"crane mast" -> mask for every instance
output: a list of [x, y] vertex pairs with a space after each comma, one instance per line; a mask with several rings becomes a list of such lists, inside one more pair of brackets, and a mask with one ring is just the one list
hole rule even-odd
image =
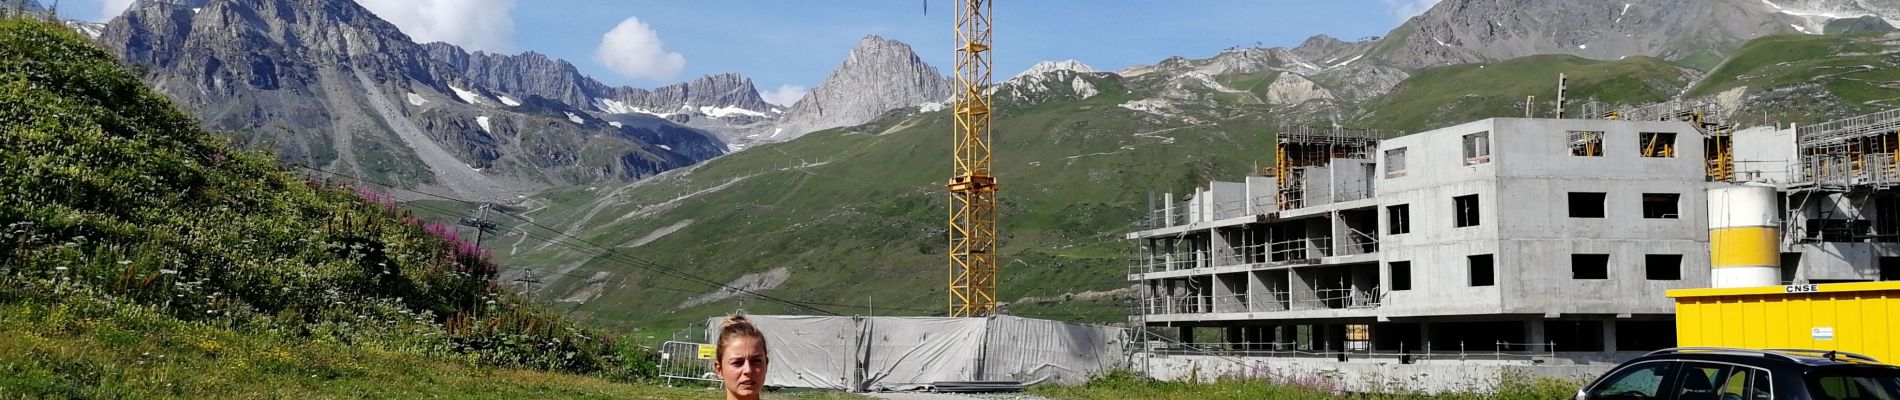
[[992, 83], [991, 36], [991, 3], [985, 0], [953, 0], [957, 3], [953, 97], [953, 171], [947, 188], [950, 195], [948, 228], [949, 252], [948, 314], [954, 317], [976, 317], [992, 315], [996, 311], [997, 261], [997, 184], [991, 173], [991, 100], [987, 90]]

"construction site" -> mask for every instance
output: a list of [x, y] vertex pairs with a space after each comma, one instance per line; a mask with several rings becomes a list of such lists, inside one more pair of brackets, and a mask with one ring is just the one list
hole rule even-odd
[[[1201, 380], [1235, 376], [1291, 381], [1321, 376], [1348, 391], [1444, 392], [1494, 389], [1506, 375], [1588, 379], [1650, 352], [1687, 345], [1848, 350], [1884, 355], [1892, 333], [1883, 322], [1833, 322], [1885, 314], [1883, 299], [1855, 311], [1768, 316], [1763, 304], [1804, 300], [1819, 308], [1843, 297], [1763, 296], [1767, 293], [1841, 292], [1857, 300], [1896, 288], [1857, 286], [1859, 282], [1900, 280], [1900, 110], [1807, 126], [1733, 128], [1710, 103], [1669, 103], [1568, 118], [1493, 118], [1408, 134], [1336, 127], [1284, 126], [1277, 133], [1272, 165], [1235, 181], [1203, 182], [1187, 193], [1159, 193], [1141, 229], [1123, 234], [1136, 252], [1123, 274], [1139, 295], [1123, 327], [1007, 317], [992, 303], [994, 286], [972, 287], [966, 277], [994, 284], [995, 269], [963, 274], [972, 263], [993, 260], [993, 253], [951, 253], [953, 291], [947, 317], [758, 316], [774, 343], [789, 343], [792, 373], [775, 374], [772, 385], [869, 392], [919, 390], [1018, 390], [1030, 384], [1079, 383], [1107, 371], [1130, 370], [1159, 380]], [[669, 342], [669, 379], [695, 379], [706, 344]], [[1805, 336], [1807, 319], [1827, 319], [1827, 337]]]
[[[1344, 381], [1421, 384], [1417, 389], [1440, 390], [1484, 381], [1506, 370], [1553, 376], [1589, 376], [1649, 351], [1678, 346], [1676, 303], [1664, 293], [1685, 289], [1882, 281], [1900, 279], [1900, 200], [1895, 197], [1898, 110], [1809, 126], [1733, 129], [1710, 104], [1669, 104], [1567, 119], [1497, 118], [1404, 135], [1338, 128], [1290, 127], [1278, 132], [1274, 166], [1244, 180], [1207, 182], [1190, 193], [1163, 195], [1143, 229], [1125, 235], [1139, 247], [1126, 276], [1141, 288], [1141, 305], [1130, 321], [1179, 340], [1144, 342], [1134, 361], [1162, 379], [1257, 364], [1304, 372], [1331, 371], [1364, 378]], [[1729, 209], [1772, 209], [1771, 221], [1745, 221]], [[1772, 189], [1772, 200], [1727, 195], [1730, 189]], [[1769, 256], [1739, 257], [1722, 246], [1773, 249]], [[1422, 375], [1456, 379], [1407, 380]], [[1863, 334], [1889, 335], [1879, 326]]]
[[[991, 170], [991, 39], [988, 2], [959, 3], [951, 106], [953, 163], [949, 179], [947, 305], [944, 317], [764, 316], [754, 319], [792, 359], [769, 385], [854, 391], [1006, 391], [1043, 383], [1079, 383], [1109, 371], [1132, 370], [1152, 379], [1202, 381], [1228, 376], [1287, 381], [1322, 378], [1349, 392], [1443, 392], [1496, 389], [1507, 375], [1589, 380], [1628, 360], [1684, 345], [1884, 352], [1893, 334], [1884, 324], [1884, 303], [1853, 311], [1785, 315], [1741, 305], [1803, 301], [1834, 308], [1837, 298], [1805, 298], [1798, 294], [1855, 293], [1847, 305], [1900, 287], [1813, 286], [1900, 279], [1900, 109], [1808, 126], [1736, 128], [1714, 102], [1673, 102], [1608, 110], [1594, 103], [1566, 118], [1562, 75], [1554, 118], [1538, 118], [1528, 99], [1524, 118], [1489, 118], [1421, 132], [1388, 132], [1332, 126], [1280, 125], [1268, 167], [1230, 181], [1193, 182], [1193, 191], [1155, 195], [1138, 230], [1121, 234], [1135, 251], [1127, 269], [1105, 266], [1103, 274], [1123, 274], [1137, 295], [1125, 326], [1104, 326], [1010, 317], [999, 304], [998, 180]], [[705, 380], [708, 343], [669, 341], [662, 375], [670, 379]]]

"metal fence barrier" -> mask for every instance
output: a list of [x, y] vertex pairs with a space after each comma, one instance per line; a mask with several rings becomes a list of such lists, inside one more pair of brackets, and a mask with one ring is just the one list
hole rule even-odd
[[662, 345], [659, 375], [670, 383], [672, 380], [705, 381], [719, 381], [718, 377], [713, 370], [714, 361], [714, 345], [690, 342], [669, 341]]

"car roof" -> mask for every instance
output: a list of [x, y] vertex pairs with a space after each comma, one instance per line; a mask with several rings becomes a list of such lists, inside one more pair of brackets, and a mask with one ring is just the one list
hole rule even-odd
[[1672, 348], [1649, 353], [1635, 361], [1670, 359], [1715, 361], [1762, 367], [1817, 367], [1840, 366], [1871, 366], [1891, 368], [1895, 367], [1881, 363], [1873, 358], [1851, 353], [1796, 349], [1762, 350], [1725, 348]]

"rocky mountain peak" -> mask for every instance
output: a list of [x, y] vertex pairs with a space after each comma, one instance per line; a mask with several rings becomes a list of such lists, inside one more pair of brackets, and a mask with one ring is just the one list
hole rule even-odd
[[1364, 42], [1357, 43], [1344, 41], [1331, 36], [1322, 34], [1309, 37], [1298, 46], [1289, 50], [1289, 52], [1303, 59], [1325, 64], [1332, 64], [1326, 61], [1338, 60], [1343, 57], [1348, 57], [1364, 50]]
[[788, 140], [812, 131], [863, 124], [890, 110], [943, 101], [949, 97], [948, 80], [935, 68], [922, 61], [908, 44], [870, 34], [862, 40], [850, 52], [849, 56], [817, 87], [787, 110], [783, 122], [776, 127], [768, 140], [777, 141]]
[[[1376, 58], [1389, 65], [1407, 69], [1502, 60], [1538, 54], [1566, 54], [1595, 59], [1611, 60], [1632, 56], [1650, 56], [1673, 60], [1720, 55], [1753, 38], [1778, 33], [1798, 33], [1804, 23], [1801, 18], [1778, 10], [1773, 2], [1758, 0], [1717, 1], [1699, 0], [1664, 0], [1641, 2], [1617, 2], [1533, 0], [1445, 0], [1392, 31], [1379, 43]], [[1821, 0], [1841, 3], [1852, 0]]]
[[1071, 60], [1051, 61], [1044, 61], [1036, 64], [1021, 73], [1017, 74], [1014, 79], [1044, 75], [1058, 71], [1067, 71], [1085, 73], [1092, 73], [1098, 71], [1093, 68], [1076, 60], [1070, 59]]
[[606, 87], [582, 75], [576, 67], [566, 61], [552, 58], [536, 52], [528, 52], [517, 55], [508, 55], [483, 52], [467, 52], [458, 47], [444, 43], [432, 43], [424, 45], [431, 58], [444, 62], [474, 81], [476, 85], [521, 97], [538, 96], [568, 104], [572, 106], [585, 108], [597, 97], [590, 88]]
[[1775, 11], [1801, 19], [1805, 22], [1802, 26], [1804, 33], [1821, 34], [1828, 23], [1835, 20], [1871, 17], [1883, 20], [1889, 25], [1900, 25], [1900, 2], [1875, 0], [1763, 0], [1762, 2]]
[[450, 44], [417, 44], [398, 28], [351, 0], [141, 0], [106, 26], [98, 42], [128, 63], [141, 66], [149, 83], [195, 114], [210, 129], [236, 133], [240, 144], [270, 147], [283, 159], [415, 187], [438, 187], [470, 199], [508, 199], [521, 192], [543, 186], [641, 178], [724, 154], [724, 145], [705, 132], [657, 120], [634, 127], [628, 122], [604, 120], [562, 100], [584, 104], [596, 83], [581, 76], [566, 62], [531, 53], [515, 56], [467, 52]]
[[736, 73], [723, 73], [700, 77], [689, 82], [658, 88], [650, 96], [660, 101], [673, 102], [697, 108], [704, 107], [733, 108], [764, 113], [774, 108], [761, 98], [752, 80]]

